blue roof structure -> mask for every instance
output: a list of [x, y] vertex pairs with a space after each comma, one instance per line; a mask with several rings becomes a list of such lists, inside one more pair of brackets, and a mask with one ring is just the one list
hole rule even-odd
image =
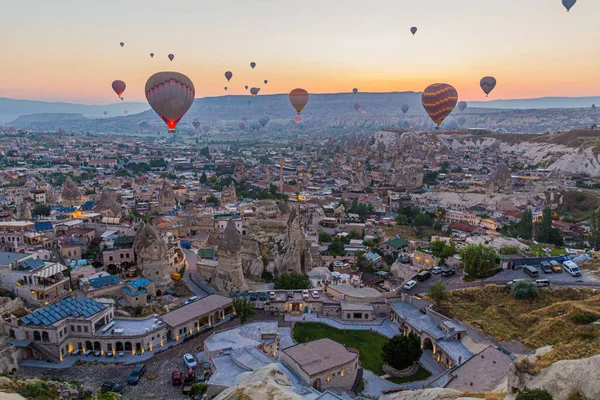
[[18, 262], [18, 268], [21, 270], [28, 270], [32, 271], [40, 268], [44, 266], [45, 266], [45, 262], [41, 260], [32, 258], [31, 258]]
[[151, 281], [146, 278], [139, 278], [139, 279], [129, 282], [123, 289], [128, 295], [133, 296], [137, 296], [141, 294], [147, 294], [146, 286], [152, 283]]
[[39, 222], [34, 223], [34, 227], [35, 231], [39, 232], [42, 231], [51, 231], [53, 230], [53, 226], [51, 222], [52, 221], [43, 221]]
[[60, 213], [72, 213], [76, 211], [75, 207], [59, 207], [54, 209]]
[[365, 259], [369, 260], [370, 262], [382, 257], [379, 254], [375, 253], [369, 251], [369, 252], [364, 255]]
[[96, 205], [97, 203], [94, 201], [86, 201], [85, 203], [81, 205], [80, 210], [81, 211], [89, 211], [93, 209]]
[[142, 278], [144, 277], [137, 279], [128, 283], [127, 286], [130, 286], [136, 288], [143, 287], [147, 286], [152, 283], [151, 281], [146, 278]]
[[11, 252], [0, 252], [0, 265], [4, 265], [5, 266], [24, 258], [30, 256], [30, 254], [19, 253]]
[[99, 288], [107, 286], [111, 286], [117, 284], [121, 283], [120, 282], [119, 278], [113, 275], [109, 275], [107, 276], [103, 276], [90, 279], [89, 280], [90, 285], [95, 288]]
[[71, 297], [60, 301], [52, 305], [36, 311], [20, 319], [21, 322], [26, 325], [37, 325], [49, 326], [65, 318], [72, 317], [78, 318], [83, 317], [87, 318], [105, 309], [105, 305], [94, 300]]

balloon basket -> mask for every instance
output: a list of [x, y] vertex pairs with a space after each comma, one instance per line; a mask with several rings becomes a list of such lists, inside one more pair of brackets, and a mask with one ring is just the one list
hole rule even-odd
[[177, 133], [176, 132], [176, 130], [172, 129], [170, 129], [169, 128], [168, 133], [173, 134]]

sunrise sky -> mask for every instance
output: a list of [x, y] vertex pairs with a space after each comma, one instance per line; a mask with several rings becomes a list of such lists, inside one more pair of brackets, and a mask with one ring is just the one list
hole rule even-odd
[[[422, 91], [429, 83], [444, 82], [455, 85], [462, 100], [485, 100], [478, 83], [481, 77], [491, 75], [497, 77], [498, 85], [488, 99], [600, 95], [600, 0], [580, 0], [568, 14], [559, 0], [220, 0], [51, 0], [21, 0], [3, 2], [0, 18], [0, 97], [97, 104], [117, 101], [110, 82], [118, 78], [127, 82], [126, 101], [145, 101], [143, 90], [146, 79], [156, 71], [173, 70], [189, 75], [196, 87], [196, 97], [245, 93], [244, 85], [261, 87], [261, 94], [286, 93], [297, 86], [314, 93], [347, 92], [356, 86], [361, 92], [404, 91]], [[223, 74], [228, 69], [234, 73], [233, 79], [228, 83]], [[414, 38], [409, 31], [412, 25], [420, 29]], [[167, 59], [168, 52], [176, 54], [173, 63]], [[253, 71], [249, 65], [252, 60], [258, 64]]]

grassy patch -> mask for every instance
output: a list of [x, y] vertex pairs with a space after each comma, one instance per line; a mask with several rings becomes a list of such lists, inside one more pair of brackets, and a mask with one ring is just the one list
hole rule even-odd
[[386, 378], [387, 380], [397, 384], [402, 384], [412, 382], [422, 381], [428, 379], [431, 375], [431, 373], [422, 367], [420, 366], [416, 374], [406, 377], [392, 377]]
[[340, 330], [321, 323], [296, 323], [293, 330], [293, 337], [299, 343], [304, 343], [324, 338], [328, 338], [359, 351], [359, 359], [363, 367], [378, 375], [385, 374], [382, 370], [383, 360], [381, 352], [382, 346], [389, 340], [383, 336], [371, 331], [353, 330]]
[[452, 291], [448, 301], [437, 307], [441, 313], [466, 322], [503, 341], [518, 341], [533, 349], [549, 345], [554, 349], [542, 357], [539, 362], [549, 363], [565, 359], [576, 359], [589, 357], [600, 353], [600, 327], [593, 325], [576, 325], [573, 321], [573, 316], [582, 313], [600, 315], [600, 294], [591, 290], [574, 288], [544, 289], [540, 291], [540, 297], [532, 301], [520, 301], [515, 299], [504, 287], [489, 285], [483, 287]]
[[486, 279], [491, 277], [501, 272], [502, 270], [502, 268], [498, 268], [493, 270], [492, 270], [487, 274], [485, 276], [477, 277], [470, 276], [468, 275], [463, 278], [464, 281], [467, 282], [471, 282], [483, 279]]

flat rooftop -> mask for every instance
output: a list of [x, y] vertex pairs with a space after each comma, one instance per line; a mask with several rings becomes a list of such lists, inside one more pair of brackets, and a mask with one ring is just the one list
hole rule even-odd
[[347, 284], [340, 284], [338, 285], [330, 285], [328, 290], [335, 291], [341, 294], [355, 298], [375, 298], [380, 297], [383, 295], [375, 289], [371, 288], [356, 288], [351, 285]]
[[[129, 336], [142, 335], [146, 333], [165, 326], [160, 319], [156, 319], [153, 317], [143, 319], [131, 320], [119, 319], [115, 318], [107, 325], [94, 333], [98, 336], [105, 337], [111, 336], [109, 337]], [[111, 326], [103, 332], [102, 330], [109, 325]]]
[[293, 360], [310, 376], [312, 376], [349, 363], [358, 358], [358, 354], [354, 353], [348, 351], [345, 346], [327, 338], [293, 346], [282, 350], [286, 354]]
[[25, 258], [31, 256], [31, 254], [20, 253], [10, 252], [0, 252], [0, 265], [2, 265], [6, 266], [14, 262]]
[[204, 343], [209, 352], [234, 350], [246, 347], [256, 347], [262, 343], [261, 335], [275, 335], [278, 331], [278, 325], [277, 321], [264, 321], [262, 322], [255, 322], [215, 333], [208, 338]]

